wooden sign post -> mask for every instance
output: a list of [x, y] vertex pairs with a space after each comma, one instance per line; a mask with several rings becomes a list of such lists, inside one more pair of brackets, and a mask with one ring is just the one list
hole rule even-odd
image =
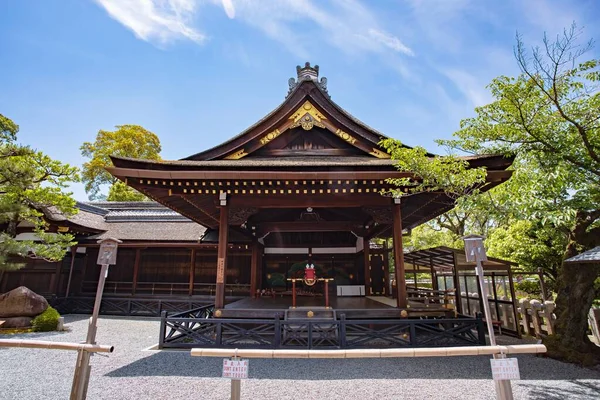
[[237, 349], [235, 349], [234, 356], [230, 359], [223, 359], [223, 366], [222, 377], [231, 379], [231, 400], [241, 400], [241, 379], [248, 379], [249, 361], [240, 359], [237, 355]]
[[[94, 307], [92, 315], [89, 321], [88, 330], [86, 341], [87, 344], [95, 344], [95, 340], [97, 328], [97, 322], [106, 278], [108, 274], [109, 265], [115, 265], [118, 245], [121, 241], [117, 239], [108, 238], [98, 241], [100, 247], [97, 262], [101, 267]], [[89, 364], [90, 358], [90, 353], [82, 350], [79, 350], [70, 397], [71, 400], [81, 400], [86, 399], [91, 367]]]
[[[477, 276], [481, 290], [481, 295], [483, 302], [484, 314], [491, 346], [496, 346], [496, 340], [492, 322], [493, 321], [489, 304], [487, 287], [485, 283], [482, 262], [488, 260], [483, 242], [484, 237], [479, 235], [468, 235], [463, 238], [465, 245], [466, 262], [476, 262], [475, 272]], [[496, 391], [497, 399], [502, 400], [513, 400], [513, 395], [510, 380], [501, 379], [494, 379]], [[498, 355], [493, 355], [494, 359], [505, 359], [505, 354], [501, 353]], [[493, 367], [495, 365], [492, 361]]]

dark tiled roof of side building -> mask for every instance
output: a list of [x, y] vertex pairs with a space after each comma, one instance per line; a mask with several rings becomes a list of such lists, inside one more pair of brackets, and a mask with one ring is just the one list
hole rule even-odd
[[600, 246], [599, 246], [592, 249], [577, 255], [565, 260], [565, 263], [600, 263]]
[[118, 202], [101, 201], [97, 202], [78, 202], [79, 213], [68, 219], [73, 222], [102, 232], [87, 237], [87, 239], [93, 240], [112, 237], [122, 240], [141, 241], [179, 241], [196, 242], [204, 235], [206, 228], [182, 216], [176, 212], [155, 202]]

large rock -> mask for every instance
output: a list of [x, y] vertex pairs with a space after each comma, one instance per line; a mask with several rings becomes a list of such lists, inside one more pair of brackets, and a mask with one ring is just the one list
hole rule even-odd
[[34, 317], [40, 314], [46, 310], [48, 306], [47, 300], [42, 296], [35, 293], [26, 287], [22, 286], [0, 295], [0, 318], [21, 317]]
[[0, 328], [27, 328], [31, 327], [31, 323], [32, 319], [31, 317], [13, 317], [11, 318], [6, 318], [0, 319], [0, 324], [1, 322]]

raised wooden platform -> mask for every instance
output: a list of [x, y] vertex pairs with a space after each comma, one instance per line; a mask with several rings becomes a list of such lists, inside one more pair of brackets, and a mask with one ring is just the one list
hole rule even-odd
[[[290, 296], [276, 296], [273, 297], [246, 298], [228, 303], [221, 312], [221, 318], [273, 318], [275, 314], [283, 315], [284, 310], [289, 309], [292, 305], [292, 300]], [[369, 318], [401, 318], [402, 310], [365, 297], [337, 297], [333, 296], [330, 300], [330, 307], [335, 310], [337, 315], [345, 314], [346, 318], [350, 319]], [[453, 310], [447, 310], [439, 305], [430, 305], [426, 307], [419, 303], [413, 303], [406, 309], [409, 317], [431, 316], [436, 317], [453, 316]], [[297, 307], [324, 307], [323, 297], [297, 297]]]

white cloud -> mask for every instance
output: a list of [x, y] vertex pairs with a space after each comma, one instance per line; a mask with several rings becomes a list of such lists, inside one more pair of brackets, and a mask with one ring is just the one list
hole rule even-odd
[[225, 12], [230, 19], [234, 19], [235, 17], [235, 8], [232, 0], [221, 0], [223, 8], [224, 8]]
[[371, 38], [387, 47], [388, 47], [397, 52], [403, 53], [410, 56], [414, 56], [414, 52], [409, 48], [402, 43], [397, 37], [385, 33], [375, 29], [369, 29], [368, 33]]
[[[199, 7], [207, 4], [222, 7], [228, 17], [247, 24], [261, 31], [270, 38], [284, 44], [291, 51], [297, 55], [308, 56], [308, 47], [327, 43], [348, 53], [384, 53], [390, 50], [400, 55], [414, 55], [413, 51], [397, 37], [383, 29], [373, 12], [357, 0], [279, 0], [260, 1], [254, 0], [95, 0], [115, 19], [134, 32], [140, 39], [155, 43], [164, 44], [176, 40], [187, 39], [201, 44], [206, 38], [193, 23]], [[303, 24], [301, 29], [297, 28], [299, 23]]]
[[440, 71], [449, 78], [454, 83], [456, 87], [469, 101], [474, 107], [486, 105], [491, 102], [493, 99], [489, 91], [485, 88], [486, 84], [481, 82], [478, 78], [462, 70], [454, 69], [445, 69]]
[[169, 43], [175, 40], [185, 39], [201, 43], [207, 38], [192, 25], [197, 6], [197, 2], [193, 0], [96, 0], [96, 2], [104, 8], [112, 18], [116, 20], [132, 31], [140, 39], [161, 45]]

